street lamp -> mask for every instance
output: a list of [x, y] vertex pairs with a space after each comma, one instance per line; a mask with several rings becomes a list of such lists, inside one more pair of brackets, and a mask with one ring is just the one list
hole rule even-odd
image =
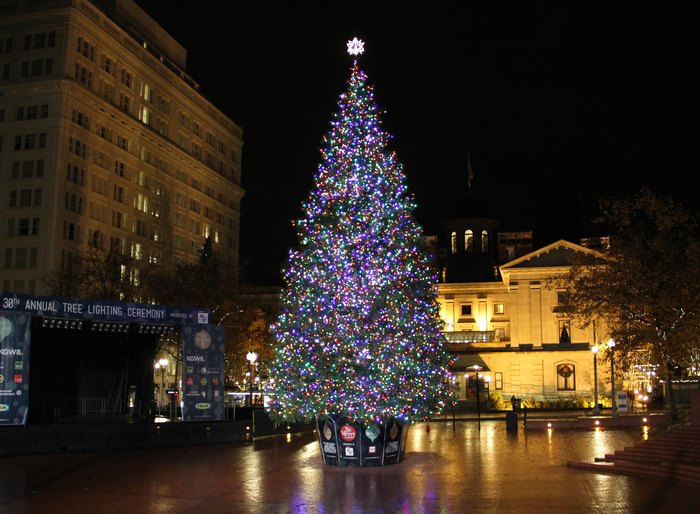
[[612, 416], [615, 416], [617, 413], [617, 406], [615, 384], [615, 365], [614, 352], [616, 343], [613, 339], [609, 339], [607, 343], [607, 347], [611, 352], [610, 358], [611, 362], [611, 387], [612, 405], [611, 403]]
[[253, 404], [252, 398], [253, 392], [254, 368], [254, 364], [258, 357], [258, 354], [252, 351], [251, 351], [246, 354], [246, 358], [249, 363], [249, 391], [250, 393], [249, 404], [252, 408]]
[[595, 344], [591, 349], [594, 356], [593, 360], [594, 370], [594, 402], [593, 415], [600, 415], [600, 409], [598, 403], [598, 393], [597, 370], [597, 354], [600, 348]]
[[476, 401], [477, 413], [478, 429], [480, 432], [480, 399], [479, 388], [480, 390], [479, 383], [479, 376], [478, 372], [483, 368], [476, 364], [472, 366], [475, 372], [475, 381]]
[[166, 368], [169, 362], [166, 358], [161, 358], [155, 365], [156, 371], [160, 370], [161, 374], [161, 378], [160, 391], [158, 401], [158, 408], [159, 412], [162, 412], [164, 395], [163, 396], [164, 390], [164, 380]]

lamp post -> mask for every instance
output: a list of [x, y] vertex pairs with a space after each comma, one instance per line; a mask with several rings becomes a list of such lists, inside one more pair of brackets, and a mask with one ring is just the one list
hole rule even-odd
[[158, 400], [158, 409], [160, 414], [162, 412], [164, 395], [164, 380], [166, 368], [168, 364], [168, 360], [162, 357], [155, 365], [156, 371], [160, 370], [161, 376], [160, 390]]
[[252, 351], [251, 351], [246, 354], [246, 358], [249, 363], [249, 391], [250, 395], [249, 400], [249, 406], [252, 407], [253, 405], [253, 397], [252, 399], [253, 391], [254, 369], [254, 364], [258, 358], [258, 354]]
[[472, 367], [475, 373], [475, 382], [476, 400], [478, 429], [480, 432], [480, 401], [479, 372], [482, 368], [478, 365], [474, 364]]
[[598, 405], [598, 399], [597, 401], [598, 393], [597, 368], [597, 354], [600, 348], [595, 344], [591, 349], [594, 355], [593, 359], [594, 379], [594, 402], [593, 415], [600, 415], [600, 409]]
[[611, 363], [611, 391], [612, 401], [611, 406], [612, 416], [616, 416], [617, 412], [616, 390], [615, 387], [615, 365], [614, 352], [616, 343], [613, 339], [609, 339], [607, 343], [608, 348], [611, 353], [610, 357]]

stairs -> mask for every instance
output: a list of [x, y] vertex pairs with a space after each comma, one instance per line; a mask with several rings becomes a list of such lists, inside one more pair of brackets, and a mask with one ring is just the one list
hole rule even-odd
[[687, 424], [679, 426], [668, 432], [663, 432], [656, 434], [648, 440], [622, 450], [617, 450], [612, 454], [606, 454], [603, 459], [595, 459], [604, 464], [569, 463], [570, 467], [576, 467], [608, 473], [662, 480], [700, 488], [700, 425]]

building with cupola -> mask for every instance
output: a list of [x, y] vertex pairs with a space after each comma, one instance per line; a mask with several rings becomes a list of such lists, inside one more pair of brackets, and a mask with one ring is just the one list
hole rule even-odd
[[[576, 325], [560, 307], [567, 292], [552, 286], [554, 280], [566, 274], [575, 260], [583, 255], [593, 260], [603, 257], [599, 251], [561, 239], [540, 249], [533, 249], [532, 231], [499, 231], [498, 221], [491, 216], [485, 204], [469, 191], [454, 207], [443, 224], [444, 233], [432, 239], [440, 247], [438, 267], [441, 279], [437, 287], [440, 312], [461, 400], [473, 400], [478, 385], [485, 396], [507, 401], [514, 397], [545, 404], [568, 403], [581, 406], [593, 405], [594, 383], [594, 357], [602, 363], [603, 354], [595, 356], [591, 349], [604, 341], [605, 329], [599, 322], [584, 328]], [[610, 373], [601, 367], [597, 374], [599, 395], [611, 394]]]

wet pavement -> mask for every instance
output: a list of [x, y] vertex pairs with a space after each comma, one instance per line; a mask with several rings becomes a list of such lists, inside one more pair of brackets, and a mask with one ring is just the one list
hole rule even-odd
[[35, 455], [0, 458], [0, 513], [130, 513], [426, 513], [657, 513], [700, 512], [700, 490], [647, 479], [594, 473], [567, 467], [567, 461], [590, 461], [644, 439], [643, 429], [523, 431], [506, 431], [504, 420], [482, 420], [480, 430], [474, 421], [442, 421], [410, 427], [404, 462], [382, 468], [348, 469], [323, 465], [314, 434], [261, 440], [248, 444], [199, 446], [114, 452]]

